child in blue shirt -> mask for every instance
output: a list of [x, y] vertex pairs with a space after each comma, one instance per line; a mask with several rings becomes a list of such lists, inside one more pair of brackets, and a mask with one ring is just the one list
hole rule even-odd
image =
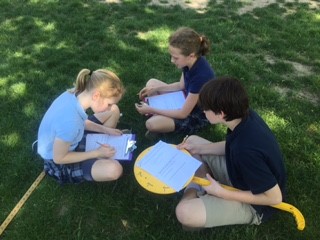
[[139, 113], [143, 115], [152, 115], [146, 122], [147, 133], [151, 132], [160, 133], [177, 132], [187, 134], [191, 134], [196, 132], [209, 124], [203, 112], [198, 108], [197, 103], [201, 87], [208, 81], [215, 77], [214, 72], [212, 68], [204, 56], [209, 52], [209, 40], [203, 35], [201, 35], [192, 29], [184, 27], [180, 28], [169, 37], [169, 52], [171, 56], [171, 62], [178, 68], [182, 70], [182, 74], [180, 80], [174, 83], [168, 84], [157, 79], [150, 79], [145, 86], [139, 93], [139, 97], [142, 101], [145, 97], [169, 92], [183, 90], [186, 96], [186, 100], [182, 109], [176, 110], [164, 110], [153, 108], [145, 103], [136, 104], [136, 108]]
[[[121, 130], [115, 129], [120, 116], [120, 111], [117, 105], [124, 93], [124, 89], [121, 81], [113, 72], [102, 69], [91, 71], [87, 69], [82, 69], [78, 75], [75, 84], [75, 88], [65, 92], [55, 99], [45, 114], [41, 122], [38, 133], [38, 152], [44, 161], [44, 169], [46, 173], [54, 178], [60, 183], [76, 183], [84, 181], [109, 181], [118, 179], [122, 174], [122, 167], [118, 161], [112, 159], [115, 153], [115, 149], [111, 146], [105, 145], [95, 150], [89, 152], [77, 151], [78, 144], [82, 140], [85, 130], [116, 135], [122, 134]], [[90, 107], [95, 114], [88, 119], [86, 112]]]

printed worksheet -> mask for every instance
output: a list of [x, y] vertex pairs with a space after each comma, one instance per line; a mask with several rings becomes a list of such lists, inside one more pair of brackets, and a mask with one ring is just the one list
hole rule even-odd
[[136, 165], [141, 168], [175, 190], [180, 191], [184, 186], [193, 176], [196, 171], [202, 163], [198, 160], [177, 149], [176, 147], [161, 141], [159, 141]]
[[86, 146], [85, 151], [91, 151], [100, 147], [101, 145], [99, 144], [106, 144], [111, 146], [115, 148], [116, 149], [116, 153], [114, 157], [114, 159], [121, 160], [131, 160], [132, 156], [130, 149], [130, 146], [133, 140], [134, 144], [136, 142], [134, 141], [135, 135], [133, 134], [123, 134], [120, 136], [115, 136], [104, 134], [87, 134], [86, 139]]
[[174, 110], [181, 109], [183, 106], [185, 102], [185, 96], [183, 91], [175, 91], [177, 92], [172, 92], [154, 96], [148, 97], [147, 96], [147, 101], [150, 106], [158, 109], [167, 110]]

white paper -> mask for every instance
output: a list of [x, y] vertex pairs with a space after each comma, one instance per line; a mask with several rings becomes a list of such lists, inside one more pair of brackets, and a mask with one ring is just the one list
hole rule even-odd
[[164, 183], [172, 188], [176, 191], [180, 191], [184, 186], [193, 176], [196, 170], [200, 167], [201, 163], [200, 161], [188, 155], [177, 149], [173, 146], [161, 141], [154, 145], [150, 151], [137, 163], [137, 166], [141, 168]]
[[147, 99], [149, 106], [159, 109], [166, 110], [175, 110], [182, 109], [183, 106], [185, 102], [185, 96], [183, 92], [184, 91], [175, 91], [177, 92], [172, 92], [154, 96], [148, 97]]
[[125, 160], [130, 158], [130, 153], [127, 148], [128, 148], [128, 144], [133, 137], [132, 134], [123, 134], [120, 136], [115, 136], [104, 134], [87, 134], [86, 139], [86, 147], [85, 151], [91, 151], [96, 149], [100, 147], [99, 143], [103, 144], [107, 144], [115, 148], [116, 149], [116, 153], [114, 157], [112, 158], [119, 160]]

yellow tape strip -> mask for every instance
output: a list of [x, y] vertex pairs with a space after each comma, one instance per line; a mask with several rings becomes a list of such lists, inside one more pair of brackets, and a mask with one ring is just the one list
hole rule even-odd
[[23, 205], [27, 200], [35, 189], [39, 184], [44, 177], [45, 176], [45, 172], [44, 171], [40, 173], [40, 174], [27, 191], [24, 195], [16, 205], [4, 221], [1, 225], [0, 228], [0, 237], [6, 228], [10, 223], [21, 208]]

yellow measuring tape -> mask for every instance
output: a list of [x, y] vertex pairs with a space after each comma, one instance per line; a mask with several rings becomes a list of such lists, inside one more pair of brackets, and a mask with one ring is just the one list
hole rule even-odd
[[45, 172], [44, 171], [40, 173], [40, 174], [27, 191], [24, 195], [16, 205], [4, 221], [1, 225], [0, 228], [0, 237], [6, 228], [10, 223], [21, 208], [26, 201], [30, 196], [35, 189], [39, 184], [44, 177], [45, 176]]

